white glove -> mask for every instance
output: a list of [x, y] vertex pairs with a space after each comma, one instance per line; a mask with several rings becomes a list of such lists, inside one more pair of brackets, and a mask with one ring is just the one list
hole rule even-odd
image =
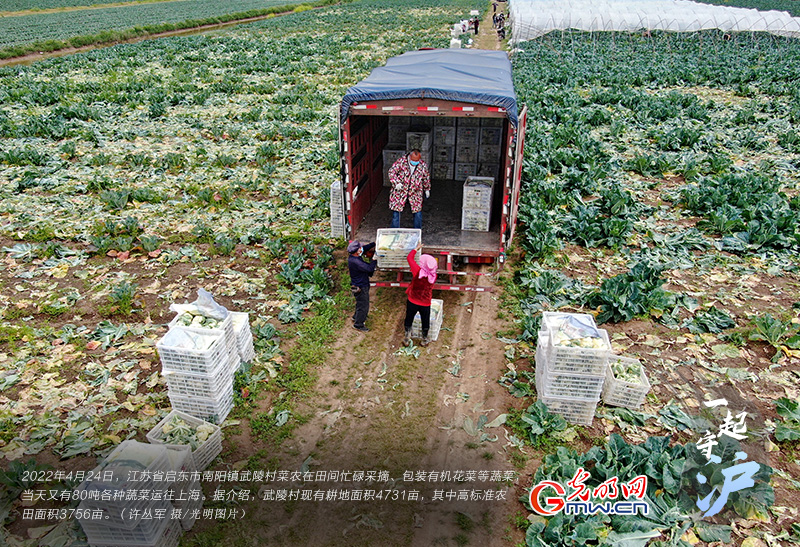
[[425, 191], [425, 198], [428, 199], [430, 198], [430, 191]]
[[395, 190], [400, 191], [403, 189], [403, 185], [400, 183], [398, 183], [394, 185]]

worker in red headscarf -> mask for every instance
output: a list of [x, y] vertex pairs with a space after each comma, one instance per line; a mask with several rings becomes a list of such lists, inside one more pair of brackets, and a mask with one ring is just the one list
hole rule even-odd
[[404, 323], [405, 333], [403, 343], [407, 345], [411, 344], [411, 331], [414, 318], [418, 312], [421, 318], [422, 336], [421, 346], [427, 346], [430, 341], [428, 336], [430, 325], [432, 290], [437, 274], [437, 261], [433, 256], [426, 254], [421, 254], [419, 265], [415, 260], [416, 248], [408, 254], [407, 258], [412, 274], [413, 279], [406, 291], [407, 297], [406, 315]]

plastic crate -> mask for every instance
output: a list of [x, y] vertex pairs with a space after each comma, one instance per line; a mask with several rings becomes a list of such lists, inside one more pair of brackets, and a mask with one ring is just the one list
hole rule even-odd
[[222, 369], [210, 374], [195, 374], [180, 372], [174, 372], [169, 370], [166, 366], [162, 368], [162, 374], [166, 379], [169, 392], [178, 395], [190, 397], [209, 398], [219, 398], [230, 390], [233, 383], [233, 372], [230, 368], [226, 369]]
[[500, 170], [500, 163], [489, 163], [480, 163], [477, 171], [477, 175], [483, 177], [488, 177], [497, 178]]
[[490, 228], [490, 210], [474, 209], [462, 209], [462, 218], [461, 229], [464, 231], [477, 231], [488, 232]]
[[[152, 500], [140, 500], [114, 499], [114, 492], [134, 490], [167, 490], [167, 484], [153, 480], [153, 474], [159, 472], [165, 473], [170, 471], [170, 464], [166, 448], [131, 440], [127, 440], [118, 445], [94, 471], [95, 480], [82, 482], [77, 489], [80, 498], [86, 496], [91, 491], [111, 494], [111, 499], [84, 499], [85, 508], [101, 511], [104, 525], [130, 530], [136, 527], [143, 516], [141, 512], [153, 504]], [[130, 517], [130, 510], [140, 510], [138, 516], [134, 518]], [[149, 472], [146, 478], [142, 479], [143, 471]], [[130, 472], [137, 472], [133, 476]]]
[[408, 131], [406, 134], [406, 149], [409, 150], [417, 149], [422, 152], [431, 150], [433, 142], [432, 136], [430, 131]]
[[539, 352], [537, 347], [536, 366], [537, 390], [541, 396], [551, 398], [564, 398], [599, 399], [606, 379], [605, 375], [595, 376], [570, 373], [558, 373], [549, 371], [547, 358]]
[[[606, 371], [606, 379], [605, 386], [602, 393], [602, 398], [605, 404], [612, 406], [619, 406], [634, 409], [639, 407], [643, 403], [645, 398], [651, 387], [648, 380], [641, 362], [637, 359], [614, 355], [609, 356], [609, 365]], [[637, 364], [639, 368], [640, 380], [637, 384], [619, 380], [615, 377], [612, 368], [614, 361], [619, 361], [629, 364]]]
[[[145, 510], [149, 512], [152, 518], [142, 518], [134, 528], [128, 529], [110, 526], [103, 519], [83, 518], [77, 518], [86, 535], [88, 542], [93, 545], [102, 544], [133, 545], [155, 545], [163, 535], [167, 525], [169, 524], [172, 505], [169, 501], [151, 501], [149, 505]], [[78, 514], [82, 516], [93, 511], [92, 507], [83, 501], [78, 507]], [[154, 518], [158, 510], [164, 511], [163, 518]]]
[[248, 362], [252, 360], [255, 356], [253, 337], [249, 322], [249, 314], [242, 312], [231, 312], [235, 337], [237, 343], [238, 353], [241, 361]]
[[559, 373], [571, 373], [598, 376], [604, 376], [611, 348], [607, 332], [603, 329], [598, 329], [601, 338], [605, 347], [601, 349], [586, 348], [554, 345], [552, 336], [548, 336], [547, 361], [549, 371]]
[[173, 409], [183, 412], [192, 416], [209, 422], [213, 424], [221, 424], [229, 413], [233, 406], [233, 389], [231, 385], [231, 390], [219, 398], [204, 398], [188, 397], [178, 394], [167, 392]]
[[421, 229], [392, 228], [377, 229], [376, 242], [376, 249], [375, 256], [379, 268], [395, 268], [408, 269], [407, 256], [410, 251], [421, 246]]
[[463, 186], [462, 203], [462, 208], [467, 209], [480, 209], [487, 210], [491, 208], [494, 179], [489, 177], [469, 176], [465, 181]]
[[502, 127], [490, 127], [482, 126], [480, 132], [479, 144], [484, 145], [490, 145], [499, 147], [501, 143], [502, 135]]
[[476, 176], [477, 172], [477, 163], [456, 163], [454, 169], [454, 180], [458, 181], [462, 181], [471, 176]]
[[482, 163], [499, 163], [501, 156], [501, 149], [500, 145], [493, 145], [481, 144], [478, 149], [478, 161]]
[[173, 372], [182, 372], [198, 374], [212, 374], [226, 367], [230, 367], [231, 353], [224, 337], [219, 334], [197, 332], [197, 329], [188, 330], [183, 327], [175, 327], [168, 331], [156, 345], [163, 367]]
[[435, 180], [452, 180], [454, 177], [454, 165], [451, 163], [446, 163], [434, 162], [432, 165], [431, 177]]
[[454, 126], [442, 126], [437, 124], [434, 128], [434, 136], [433, 141], [434, 147], [444, 146], [451, 147], [455, 145], [456, 131]]
[[[206, 440], [195, 449], [191, 451], [192, 465], [196, 470], [201, 471], [205, 469], [221, 451], [222, 432], [218, 425], [208, 424], [213, 426], [215, 430]], [[163, 427], [176, 416], [182, 419], [189, 425], [195, 428], [207, 422], [194, 416], [178, 410], [173, 410], [152, 429], [146, 436], [149, 442], [156, 445], [163, 445], [169, 447], [177, 446], [181, 447], [186, 445], [173, 445], [165, 444], [164, 439]]]
[[99, 543], [89, 542], [90, 547], [177, 547], [179, 543], [182, 532], [180, 521], [166, 518], [160, 521], [163, 529], [153, 542], [128, 542], [112, 538], [110, 542]]
[[[439, 299], [432, 299], [431, 304], [431, 315], [428, 336], [431, 341], [437, 341], [441, 328], [443, 320], [443, 300]], [[422, 338], [422, 326], [420, 314], [416, 314], [412, 324], [412, 338]]]
[[572, 317], [596, 329], [597, 327], [594, 316], [590, 314], [583, 314], [563, 312], [543, 312], [541, 327], [542, 331], [547, 331], [557, 330], [563, 321], [568, 318]]
[[481, 118], [480, 123], [481, 127], [502, 127], [503, 125], [504, 118]]
[[224, 340], [229, 352], [236, 353], [236, 341], [233, 328], [232, 318], [229, 312], [216, 329], [210, 329], [202, 327], [196, 327], [179, 325], [178, 320], [181, 314], [176, 315], [169, 323], [169, 329], [180, 327], [188, 331], [193, 332], [205, 333], [209, 332], [223, 336]]
[[553, 398], [541, 397], [539, 398], [547, 407], [550, 412], [561, 415], [563, 418], [571, 423], [581, 425], [591, 425], [599, 399], [594, 401], [585, 401], [574, 399]]

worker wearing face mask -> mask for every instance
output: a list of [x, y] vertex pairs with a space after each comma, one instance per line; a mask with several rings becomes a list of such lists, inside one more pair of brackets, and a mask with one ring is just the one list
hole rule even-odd
[[422, 215], [423, 195], [426, 200], [430, 197], [431, 182], [429, 169], [426, 163], [422, 160], [420, 150], [414, 148], [411, 152], [399, 158], [392, 166], [389, 171], [389, 179], [391, 186], [389, 205], [393, 213], [391, 225], [392, 228], [399, 228], [401, 215], [407, 201], [409, 203], [413, 217], [413, 225], [415, 229], [422, 229]]

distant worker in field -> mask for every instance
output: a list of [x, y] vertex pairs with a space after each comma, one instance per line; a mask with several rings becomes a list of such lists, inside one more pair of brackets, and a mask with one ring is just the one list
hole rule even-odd
[[474, 20], [474, 32], [476, 36], [478, 34], [479, 26], [479, 21], [478, 17], [475, 17]]
[[[368, 314], [370, 305], [369, 298], [370, 283], [369, 278], [375, 271], [377, 263], [373, 258], [375, 251], [375, 243], [370, 243], [363, 247], [358, 240], [349, 242], [347, 249], [349, 254], [348, 261], [348, 266], [351, 279], [351, 290], [355, 298], [355, 311], [353, 316], [354, 328], [365, 333], [369, 331], [365, 324]], [[370, 258], [370, 262], [365, 262], [364, 257]]]
[[430, 198], [431, 181], [429, 169], [426, 163], [421, 158], [421, 154], [418, 149], [414, 149], [409, 153], [402, 156], [395, 162], [389, 170], [389, 179], [391, 186], [389, 205], [393, 212], [391, 224], [392, 228], [400, 228], [401, 214], [405, 207], [405, 202], [409, 202], [413, 216], [413, 225], [415, 229], [422, 229], [422, 216], [423, 194], [425, 199]]
[[414, 249], [406, 256], [413, 278], [406, 291], [407, 297], [406, 315], [404, 323], [405, 333], [403, 344], [410, 345], [413, 321], [417, 313], [420, 313], [422, 336], [421, 346], [427, 346], [430, 341], [428, 336], [430, 325], [432, 290], [437, 274], [437, 261], [433, 256], [426, 254], [421, 254], [419, 264], [414, 260], [418, 249]]

